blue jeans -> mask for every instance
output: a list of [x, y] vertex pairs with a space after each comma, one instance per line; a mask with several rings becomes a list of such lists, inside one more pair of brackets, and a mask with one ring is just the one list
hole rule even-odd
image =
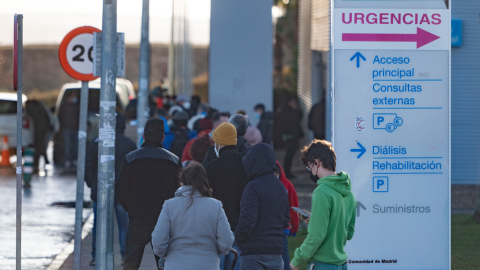
[[347, 270], [347, 265], [346, 263], [342, 265], [335, 265], [326, 263], [318, 262], [310, 262], [307, 268], [309, 270]]
[[[128, 214], [123, 208], [120, 204], [115, 204], [114, 207], [118, 225], [119, 237], [119, 241], [122, 259], [123, 260], [125, 259], [126, 249], [126, 237], [128, 226], [129, 221]], [[96, 250], [96, 226], [97, 208], [97, 204], [95, 201], [93, 205], [94, 218], [94, 222], [92, 230], [92, 258], [96, 259], [95, 258]]]
[[286, 233], [284, 233], [283, 248], [283, 252], [282, 256], [284, 263], [284, 270], [291, 270], [290, 267], [290, 260], [288, 248], [288, 234]]
[[240, 270], [254, 270], [258, 269], [265, 270], [282, 270], [284, 266], [282, 255], [259, 254], [257, 255], [244, 255], [241, 259]]
[[64, 150], [64, 162], [71, 162], [77, 159], [78, 141], [78, 130], [76, 130], [68, 128], [63, 128], [62, 132], [63, 136]]
[[[231, 268], [234, 258], [234, 254], [232, 253], [230, 253], [226, 255], [222, 255], [220, 258], [220, 270], [231, 270]], [[235, 240], [231, 248], [233, 248], [237, 251], [239, 256], [234, 268], [235, 270], [239, 270], [240, 268], [240, 256], [241, 252], [237, 245], [236, 241]]]

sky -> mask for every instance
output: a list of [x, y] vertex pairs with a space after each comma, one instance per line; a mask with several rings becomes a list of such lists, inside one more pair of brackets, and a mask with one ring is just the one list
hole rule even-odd
[[[31, 45], [46, 44], [55, 45], [60, 44], [63, 38], [69, 31], [81, 26], [92, 26], [101, 29], [102, 25], [102, 14], [103, 0], [0, 0], [0, 46], [11, 46], [13, 42], [13, 22], [14, 14], [24, 14], [24, 45]], [[125, 32], [125, 40], [127, 44], [139, 44], [140, 38], [142, 7], [142, 0], [117, 0], [117, 32]], [[150, 43], [170, 43], [172, 0], [150, 0]], [[190, 24], [190, 39], [193, 45], [207, 45], [209, 41], [210, 7], [210, 0], [186, 0], [188, 4]]]

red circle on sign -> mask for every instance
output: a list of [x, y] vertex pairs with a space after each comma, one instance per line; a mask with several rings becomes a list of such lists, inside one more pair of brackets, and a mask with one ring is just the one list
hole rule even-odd
[[68, 33], [62, 41], [59, 48], [59, 57], [60, 63], [63, 68], [66, 72], [68, 74], [75, 79], [83, 81], [90, 81], [98, 78], [93, 76], [93, 69], [91, 74], [83, 74], [76, 71], [71, 67], [67, 59], [67, 48], [71, 40], [77, 36], [81, 34], [92, 34], [95, 32], [102, 32], [98, 29], [93, 27], [87, 26], [83, 26], [85, 27], [80, 27], [75, 29]]

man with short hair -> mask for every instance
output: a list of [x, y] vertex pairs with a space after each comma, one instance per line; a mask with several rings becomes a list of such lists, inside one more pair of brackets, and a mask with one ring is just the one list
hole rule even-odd
[[[234, 233], [237, 226], [240, 214], [240, 202], [247, 177], [243, 166], [242, 159], [243, 155], [238, 152], [237, 146], [237, 131], [233, 124], [227, 123], [223, 123], [214, 130], [212, 138], [214, 142], [214, 152], [218, 154], [218, 157], [207, 164], [206, 169], [210, 186], [213, 192], [212, 197], [221, 201], [231, 229]], [[221, 256], [220, 267], [221, 270], [229, 270], [234, 258], [229, 254]], [[236, 243], [232, 246], [240, 253]], [[239, 269], [240, 264], [238, 260], [235, 269]]]
[[311, 144], [305, 147], [301, 151], [301, 159], [307, 170], [309, 171], [311, 180], [317, 183], [317, 187], [312, 194], [312, 210], [311, 217], [305, 221], [308, 223], [308, 234], [302, 245], [296, 249], [294, 257], [290, 264], [292, 270], [298, 270], [300, 263], [304, 260], [309, 262], [309, 269], [347, 270], [347, 253], [343, 250], [347, 240], [351, 240], [354, 233], [356, 214], [356, 201], [351, 189], [351, 183], [348, 174], [344, 172], [336, 173], [336, 155], [330, 142], [323, 140], [314, 140]]
[[[164, 121], [158, 118], [149, 118], [145, 126], [144, 133], [144, 142], [140, 149], [131, 152], [125, 156], [116, 185], [116, 193], [120, 203], [128, 213], [130, 221], [127, 233], [127, 237], [126, 256], [124, 264], [124, 270], [138, 269], [141, 263], [144, 251], [145, 245], [151, 242], [151, 235], [155, 227], [162, 208], [165, 201], [174, 197], [174, 193], [179, 187], [179, 173], [182, 167], [180, 159], [176, 156], [163, 148], [162, 142], [164, 138]], [[157, 265], [160, 258], [155, 256]]]

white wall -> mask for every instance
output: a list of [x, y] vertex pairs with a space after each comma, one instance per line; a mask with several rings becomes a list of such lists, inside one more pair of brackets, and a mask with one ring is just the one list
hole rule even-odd
[[246, 110], [252, 123], [256, 125], [257, 121], [253, 114], [253, 107], [258, 103], [263, 103], [268, 110], [272, 110], [273, 104], [273, 36], [272, 13], [272, 0], [211, 0], [211, 21], [209, 63], [209, 104], [221, 111], [228, 111], [233, 114], [240, 109]]

